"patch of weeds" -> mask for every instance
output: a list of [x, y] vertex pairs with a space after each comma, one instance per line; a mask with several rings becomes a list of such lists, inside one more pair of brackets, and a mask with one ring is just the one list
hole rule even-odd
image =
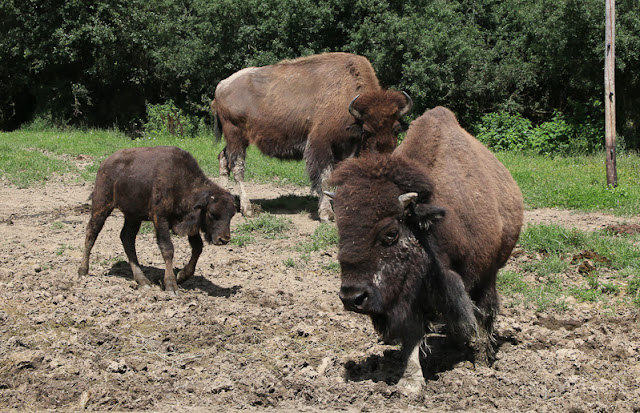
[[328, 264], [322, 265], [321, 268], [326, 271], [335, 272], [340, 272], [340, 265], [338, 262], [334, 261], [333, 261]]
[[503, 295], [512, 297], [516, 294], [525, 294], [530, 288], [524, 280], [522, 275], [514, 271], [500, 271], [498, 275], [497, 282], [497, 286]]
[[295, 268], [296, 266], [295, 260], [292, 258], [288, 258], [282, 262], [287, 268]]
[[519, 242], [525, 250], [535, 252], [558, 253], [566, 252], [577, 248], [586, 243], [586, 234], [576, 229], [567, 229], [563, 227], [555, 225], [529, 225], [520, 236]]
[[306, 253], [323, 250], [338, 245], [338, 233], [335, 225], [328, 223], [321, 223], [310, 237], [312, 241], [301, 244], [298, 248], [299, 251]]
[[640, 274], [636, 274], [629, 280], [626, 291], [632, 298], [634, 305], [640, 307]]
[[602, 294], [600, 290], [596, 289], [581, 287], [570, 287], [570, 291], [571, 295], [575, 297], [578, 301], [585, 302], [594, 302], [598, 300]]
[[59, 256], [63, 254], [65, 250], [72, 250], [76, 248], [65, 244], [62, 244], [57, 248], [55, 253]]
[[535, 273], [541, 277], [545, 277], [552, 274], [558, 274], [563, 273], [569, 268], [569, 264], [565, 261], [558, 255], [553, 255], [544, 258], [540, 260], [536, 260], [528, 262], [522, 264], [522, 269], [526, 271]]
[[51, 229], [54, 230], [60, 230], [64, 228], [64, 223], [60, 221], [56, 221], [51, 224]]
[[149, 221], [143, 221], [142, 224], [138, 233], [140, 235], [153, 234], [155, 233], [155, 229], [153, 223]]
[[291, 220], [286, 218], [276, 216], [269, 213], [262, 213], [256, 218], [246, 219], [242, 224], [238, 225], [235, 232], [240, 235], [254, 233], [258, 233], [268, 239], [280, 239], [288, 237], [283, 233], [289, 230], [292, 224]]
[[239, 234], [238, 233], [234, 233], [231, 238], [230, 243], [230, 244], [242, 247], [253, 242], [254, 242], [254, 237], [247, 233], [243, 233]]
[[104, 259], [99, 262], [100, 265], [105, 266], [106, 266], [110, 264], [122, 263], [126, 264], [128, 263], [127, 259], [126, 259], [121, 256], [117, 256], [110, 258]]
[[528, 284], [524, 279], [523, 275], [513, 271], [502, 271], [498, 274], [497, 285], [499, 290], [503, 296], [511, 301], [511, 304], [505, 300], [505, 305], [516, 305], [521, 303], [528, 307], [534, 304], [538, 311], [544, 311], [551, 307], [558, 311], [567, 310], [567, 305], [563, 298], [562, 283], [560, 277], [548, 277], [539, 285], [535, 287]]

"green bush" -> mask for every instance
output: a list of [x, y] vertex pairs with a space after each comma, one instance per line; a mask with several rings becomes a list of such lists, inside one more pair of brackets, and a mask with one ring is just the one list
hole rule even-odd
[[496, 151], [527, 151], [544, 155], [569, 155], [589, 153], [602, 149], [604, 138], [604, 131], [590, 117], [584, 118], [575, 117], [574, 121], [580, 119], [585, 123], [574, 123], [567, 119], [562, 113], [555, 111], [552, 119], [537, 126], [533, 126], [532, 122], [517, 113], [513, 114], [505, 112], [493, 113], [482, 116], [479, 123], [472, 128], [477, 138], [488, 147]]
[[511, 114], [504, 112], [499, 113], [491, 113], [483, 116], [476, 128], [476, 137], [485, 145], [495, 150], [518, 150], [523, 149], [527, 146], [527, 142], [531, 133], [532, 125], [530, 121], [519, 114]]
[[184, 137], [194, 137], [200, 132], [204, 132], [205, 126], [202, 119], [185, 114], [183, 110], [177, 107], [173, 101], [171, 100], [161, 104], [146, 104], [147, 121], [144, 125], [144, 130], [146, 134], [151, 136], [170, 135]]

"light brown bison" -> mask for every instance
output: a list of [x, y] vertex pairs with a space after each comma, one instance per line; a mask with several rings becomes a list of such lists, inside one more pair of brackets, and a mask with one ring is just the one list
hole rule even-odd
[[467, 345], [472, 350], [474, 363], [490, 364], [493, 357], [492, 332], [499, 304], [496, 282], [497, 272], [506, 262], [519, 236], [523, 220], [523, 202], [520, 190], [508, 171], [482, 144], [461, 128], [452, 112], [442, 106], [428, 111], [410, 125], [406, 138], [392, 155], [369, 156], [345, 161], [334, 172], [332, 183], [338, 185], [334, 200], [337, 226], [339, 231], [339, 256], [342, 282], [339, 295], [346, 309], [369, 315], [385, 341], [401, 340], [404, 365], [406, 379], [415, 386], [418, 359], [419, 344], [431, 325], [444, 321], [446, 335], [456, 343]]
[[247, 146], [253, 144], [266, 155], [283, 159], [306, 160], [307, 171], [312, 183], [312, 190], [319, 195], [319, 218], [324, 221], [332, 219], [333, 214], [329, 200], [325, 198], [322, 190], [335, 164], [348, 157], [367, 151], [392, 152], [397, 144], [397, 134], [402, 131], [401, 119], [412, 107], [411, 99], [404, 93], [381, 89], [374, 71], [368, 60], [361, 56], [344, 53], [325, 53], [262, 67], [252, 67], [241, 70], [218, 84], [211, 107], [216, 120], [217, 135], [224, 134], [227, 145], [219, 155], [220, 174], [225, 181], [231, 170], [240, 187], [240, 202], [242, 214], [249, 217], [252, 212], [244, 187], [245, 155]]
[[[166, 291], [176, 294], [180, 283], [190, 278], [194, 273], [196, 264], [203, 248], [200, 230], [204, 233], [207, 242], [219, 245], [228, 243], [230, 236], [230, 222], [236, 210], [232, 195], [208, 179], [199, 167], [195, 159], [188, 152], [176, 147], [145, 147], [119, 150], [103, 161], [99, 168], [92, 196], [91, 217], [87, 226], [83, 259], [78, 272], [80, 276], [88, 273], [90, 252], [106, 219], [116, 207], [124, 214], [125, 221], [120, 236], [136, 282], [142, 287], [151, 285], [139, 266], [135, 245], [135, 238], [143, 221], [152, 221], [155, 227], [157, 242], [165, 262], [164, 286]], [[179, 235], [187, 236], [192, 249], [191, 260], [179, 273], [177, 279], [173, 271], [173, 258], [174, 252], [170, 230]]]

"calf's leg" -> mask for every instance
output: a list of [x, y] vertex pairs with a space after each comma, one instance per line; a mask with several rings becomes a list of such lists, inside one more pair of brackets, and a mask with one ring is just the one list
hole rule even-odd
[[128, 259], [130, 267], [132, 271], [134, 280], [136, 281], [139, 287], [150, 287], [151, 283], [145, 275], [140, 267], [135, 246], [135, 240], [140, 228], [142, 220], [125, 217], [124, 224], [120, 234], [121, 241]]
[[195, 271], [196, 264], [199, 257], [203, 249], [203, 242], [201, 236], [198, 234], [188, 237], [192, 250], [192, 254], [190, 259], [187, 265], [178, 273], [177, 280], [178, 283], [182, 283], [192, 277]]
[[82, 261], [78, 271], [78, 275], [83, 276], [88, 274], [90, 252], [94, 245], [98, 235], [103, 227], [107, 217], [111, 214], [113, 208], [108, 208], [101, 211], [92, 211], [92, 214], [86, 229], [84, 252]]
[[173, 269], [173, 264], [174, 248], [171, 239], [168, 223], [166, 219], [156, 217], [154, 220], [156, 231], [156, 238], [164, 260], [165, 262], [165, 266], [164, 285], [165, 291], [178, 295], [178, 287], [176, 278]]

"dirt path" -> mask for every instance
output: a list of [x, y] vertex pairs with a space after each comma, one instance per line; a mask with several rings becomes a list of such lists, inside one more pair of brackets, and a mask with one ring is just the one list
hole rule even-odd
[[[42, 188], [20, 190], [4, 185], [0, 190], [0, 410], [15, 409], [201, 411], [262, 410], [268, 407], [283, 411], [370, 411], [415, 410], [623, 412], [640, 410], [640, 329], [637, 309], [607, 314], [585, 304], [561, 314], [542, 313], [516, 306], [505, 306], [498, 321], [499, 356], [493, 368], [475, 368], [462, 362], [428, 382], [420, 394], [405, 394], [402, 388], [382, 382], [376, 370], [385, 351], [392, 360], [394, 348], [379, 344], [368, 318], [344, 311], [336, 294], [339, 287], [335, 250], [305, 253], [296, 248], [308, 241], [318, 224], [303, 208], [315, 208], [305, 189], [249, 185], [251, 198], [262, 199], [263, 208], [294, 222], [287, 239], [263, 240], [244, 246], [205, 247], [194, 278], [184, 284], [180, 297], [172, 298], [157, 287], [143, 293], [136, 289], [119, 240], [122, 217], [118, 213], [108, 220], [93, 251], [89, 277], [77, 278], [91, 186], [58, 180]], [[549, 222], [590, 230], [621, 222], [640, 222], [601, 214], [578, 214], [557, 210], [528, 211], [526, 222]], [[159, 279], [164, 265], [152, 234], [143, 234], [138, 237], [138, 254], [150, 278]], [[188, 259], [187, 240], [175, 237], [177, 266]], [[300, 207], [279, 211], [271, 199], [295, 199]], [[244, 218], [236, 216], [234, 226]]]

